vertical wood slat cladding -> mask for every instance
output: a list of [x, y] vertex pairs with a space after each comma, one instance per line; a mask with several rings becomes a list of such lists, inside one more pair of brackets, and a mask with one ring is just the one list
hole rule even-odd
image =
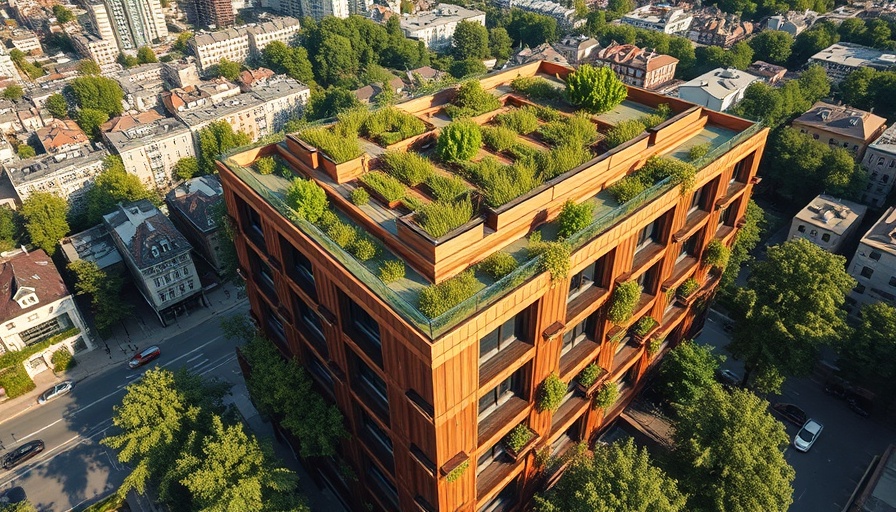
[[[268, 302], [253, 283], [246, 228], [238, 208], [242, 202], [259, 212], [266, 240], [264, 251], [274, 263], [273, 270], [279, 301], [289, 308], [293, 326], [287, 329], [291, 348], [302, 362], [313, 356], [304, 339], [292, 298], [303, 294], [283, 267], [289, 260], [279, 237], [306, 255], [313, 264], [319, 307], [333, 314], [335, 321], [322, 323], [332, 366], [346, 374], [335, 381], [334, 396], [352, 428], [360, 426], [358, 385], [342, 325], [346, 315], [343, 297], [353, 300], [380, 324], [383, 356], [382, 374], [387, 386], [390, 413], [387, 432], [393, 443], [395, 475], [401, 510], [416, 510], [414, 499], [417, 495], [441, 510], [474, 510], [501, 491], [501, 486], [521, 473], [524, 494], [529, 495], [536, 477], [533, 451], [509, 472], [494, 478], [494, 488], [477, 490], [476, 458], [486, 447], [478, 445], [478, 397], [487, 391], [479, 380], [479, 339], [522, 311], [527, 312], [534, 349], [527, 352], [525, 398], [534, 402], [538, 386], [549, 374], [559, 369], [563, 333], [574, 326], [567, 325], [548, 341], [541, 335], [551, 324], [566, 322], [569, 277], [554, 284], [547, 273], [539, 274], [434, 341], [426, 339], [327, 253], [225, 168], [220, 169], [229, 213], [239, 222], [238, 255], [249, 280], [249, 298], [254, 314], [263, 322], [262, 306]], [[675, 189], [650, 202], [578, 249], [571, 257], [571, 275], [608, 253], [606, 287], [612, 292], [615, 280], [631, 272], [638, 231], [664, 214], [663, 242], [666, 246], [655, 282], [660, 283], [671, 277], [680, 246], [670, 235], [686, 225], [690, 194], [683, 196]], [[766, 129], [697, 173], [697, 187], [708, 183], [706, 205], [709, 215], [693, 236], [700, 236], [697, 257], [714, 236], [720, 213], [712, 207], [726, 193], [731, 170], [738, 159], [753, 153], [744, 164], [746, 179], [755, 175], [767, 133]], [[605, 338], [612, 325], [604, 320], [609, 303], [595, 308], [599, 364], [618, 375], [629, 366], [633, 375], [641, 376], [650, 362], [644, 347], [626, 352], [614, 370], [614, 344]], [[578, 174], [554, 184], [550, 203], [541, 209], [532, 206], [530, 214], [554, 218], [566, 199], [580, 200], [591, 194]], [[708, 121], [740, 130], [750, 126], [745, 121], [699, 109], [686, 114], [695, 117], [690, 124], [677, 120], [683, 130], [695, 134]], [[520, 418], [528, 414], [529, 425], [540, 437], [538, 448], [564, 432], [551, 432], [554, 415], [527, 407]], [[601, 411], [588, 408], [579, 423], [586, 440], [618, 413], [632, 394], [628, 393], [606, 419]], [[530, 221], [507, 218], [498, 232], [485, 237], [497, 247], [529, 230]], [[448, 483], [438, 470], [462, 451], [468, 456], [470, 467], [456, 482]], [[343, 453], [364, 483], [362, 451], [356, 439], [343, 442]], [[640, 165], [644, 157], [638, 144], [618, 150], [615, 166]], [[464, 268], [483, 252], [472, 243], [459, 254], [440, 262]], [[663, 320], [665, 298], [657, 291], [657, 297], [642, 303], [644, 313]], [[411, 389], [433, 406], [432, 420], [413, 405], [405, 393]], [[435, 475], [427, 471], [410, 453], [413, 444], [436, 466]], [[664, 126], [648, 135], [673, 147], [674, 133]], [[675, 331], [686, 333], [693, 323], [690, 309], [672, 319], [682, 326]], [[747, 200], [732, 201], [732, 218], [742, 218]], [[516, 360], [499, 378], [512, 373], [523, 360]], [[697, 276], [704, 277], [708, 269], [698, 263]], [[747, 199], [753, 188], [748, 179], [743, 194]], [[577, 420], [564, 413], [563, 426]], [[574, 372], [566, 373], [563, 380], [574, 378]], [[675, 328], [663, 325], [663, 334]], [[634, 383], [636, 389], [642, 382], [639, 377]]]

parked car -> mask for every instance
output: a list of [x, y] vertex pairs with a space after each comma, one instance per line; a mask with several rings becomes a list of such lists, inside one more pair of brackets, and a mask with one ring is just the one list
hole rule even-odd
[[74, 383], [70, 379], [56, 384], [55, 386], [42, 393], [38, 398], [38, 403], [43, 404], [47, 402], [71, 391]]
[[741, 381], [741, 377], [732, 371], [725, 369], [717, 369], [715, 373], [716, 379], [722, 384], [727, 387], [739, 387]]
[[772, 406], [772, 410], [784, 419], [797, 426], [802, 427], [808, 419], [807, 413], [794, 404], [784, 403], [777, 403]]
[[43, 441], [39, 440], [35, 440], [24, 444], [4, 455], [2, 461], [2, 467], [8, 470], [32, 458], [42, 452], [45, 446]]
[[26, 501], [27, 497], [23, 488], [19, 486], [13, 487], [0, 494], [0, 506], [4, 506], [10, 504], [20, 503]]
[[793, 440], [793, 445], [798, 451], [807, 452], [814, 444], [820, 435], [823, 429], [823, 425], [812, 419], [809, 419], [802, 427]]
[[128, 362], [128, 366], [133, 369], [142, 366], [159, 357], [161, 352], [159, 346], [151, 346], [137, 352]]

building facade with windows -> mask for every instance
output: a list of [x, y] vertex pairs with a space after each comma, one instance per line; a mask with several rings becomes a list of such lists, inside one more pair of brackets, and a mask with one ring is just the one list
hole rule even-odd
[[104, 216], [104, 221], [116, 246], [120, 252], [138, 290], [157, 315], [163, 327], [186, 308], [204, 304], [201, 283], [191, 256], [192, 248], [186, 239], [160, 210], [147, 200], [142, 200], [119, 206], [117, 210]]
[[29, 251], [16, 250], [0, 259], [0, 286], [3, 292], [0, 296], [0, 355], [8, 351], [18, 351], [54, 339], [49, 345], [30, 357], [23, 363], [30, 376], [52, 367], [51, 360], [52, 354], [61, 349], [68, 350], [71, 354], [94, 348], [87, 331], [86, 326], [72, 295], [66, 287], [51, 258], [43, 250]]
[[630, 25], [638, 28], [662, 32], [668, 34], [686, 34], [693, 20], [692, 14], [681, 8], [664, 5], [645, 5], [625, 14], [621, 19], [621, 23]]
[[843, 80], [849, 73], [861, 67], [870, 67], [880, 71], [889, 69], [896, 65], [896, 55], [861, 45], [843, 42], [834, 44], [810, 57], [809, 64], [817, 64], [823, 67], [831, 81], [836, 84]]
[[867, 210], [867, 206], [825, 195], [819, 195], [810, 202], [805, 208], [798, 212], [792, 221], [788, 239], [803, 238], [832, 253], [837, 252], [842, 246], [858, 228]]
[[[562, 455], [579, 441], [590, 442], [626, 407], [666, 348], [698, 332], [719, 278], [702, 260], [705, 247], [714, 239], [730, 246], [743, 220], [769, 129], [748, 121], [631, 87], [627, 99], [649, 109], [667, 102], [675, 114], [663, 127], [609, 153], [594, 154], [593, 159], [499, 208], [478, 210], [469, 222], [435, 240], [415, 226], [412, 215], [373, 199], [362, 211], [347, 199], [358, 175], [315, 160], [313, 150], [290, 134], [283, 144], [260, 146], [230, 154], [217, 164], [254, 321], [283, 355], [302, 364], [313, 378], [315, 388], [340, 408], [351, 435], [338, 444], [336, 455], [313, 460], [314, 478], [343, 498], [348, 509], [497, 511], [521, 511], [531, 496], [553, 477], [539, 469], [535, 452]], [[566, 240], [571, 249], [569, 273], [553, 275], [533, 256], [499, 281], [478, 280], [477, 293], [447, 312], [424, 315], [414, 297], [433, 283], [443, 283], [468, 270], [490, 254], [527, 245], [531, 234], [556, 221], [564, 201], [587, 202], [654, 155], [670, 153], [709, 127], [722, 127], [729, 138], [699, 162], [693, 186], [684, 192], [669, 181], [659, 182], [642, 202], [595, 211], [593, 224]], [[381, 259], [401, 261], [406, 277], [386, 283], [376, 275], [376, 265], [359, 261], [279, 199], [291, 182], [278, 174], [262, 176], [251, 168], [258, 157], [277, 154], [296, 176], [312, 179], [326, 191], [332, 213], [376, 242]], [[573, 70], [542, 61], [490, 74], [480, 81], [486, 90], [505, 89], [512, 79], [540, 74], [563, 77]], [[604, 411], [591, 406], [592, 389], [580, 390], [575, 376], [593, 362], [604, 370], [595, 386], [612, 385], [621, 390], [619, 401]], [[618, 283], [636, 282], [643, 290], [630, 318], [617, 326], [605, 319]], [[556, 410], [539, 409], [539, 389], [552, 374], [568, 389]], [[396, 107], [423, 118], [447, 101], [444, 92], [399, 103]], [[518, 453], [510, 453], [502, 439], [519, 424], [531, 429], [535, 438]], [[644, 337], [632, 337], [629, 327], [646, 315], [658, 319], [658, 326]], [[676, 298], [676, 289], [691, 276], [702, 284], [690, 297]]]
[[424, 42], [427, 48], [434, 50], [441, 50], [450, 47], [456, 27], [462, 21], [477, 23], [485, 26], [485, 13], [481, 11], [468, 9], [452, 4], [441, 4], [431, 11], [418, 12], [413, 14], [405, 14], [401, 16], [400, 25], [402, 31], [406, 37]]
[[862, 161], [862, 165], [869, 175], [869, 179], [866, 190], [862, 194], [862, 202], [874, 207], [883, 207], [893, 187], [896, 176], [896, 123], [883, 132], [880, 136], [869, 145]]
[[135, 175], [146, 185], [160, 191], [167, 191], [174, 185], [173, 168], [181, 158], [196, 157], [192, 133], [186, 125], [175, 118], [162, 118], [146, 122], [136, 122], [102, 134], [112, 152], [121, 156], [126, 172]]
[[678, 62], [676, 58], [647, 49], [643, 49], [631, 44], [617, 44], [614, 44], [600, 50], [595, 54], [598, 62], [613, 69], [622, 81], [627, 84], [651, 90], [659, 87], [673, 80]]
[[199, 24], [203, 26], [219, 28], [227, 27], [234, 24], [235, 17], [234, 14], [233, 3], [229, 0], [197, 0], [195, 6], [198, 18]]
[[848, 272], [857, 282], [857, 286], [852, 290], [847, 298], [847, 305], [851, 314], [856, 315], [864, 305], [877, 302], [886, 302], [892, 306], [896, 305], [896, 207], [890, 207], [861, 239], [849, 265]]
[[226, 262], [222, 244], [229, 243], [222, 233], [223, 227], [219, 224], [215, 211], [223, 200], [223, 192], [219, 179], [215, 176], [209, 175], [195, 178], [185, 181], [166, 195], [165, 201], [168, 206], [170, 219], [196, 250], [197, 254], [207, 262], [219, 275], [224, 273]]
[[851, 153], [856, 159], [861, 161], [869, 144], [876, 140], [886, 129], [886, 119], [869, 112], [846, 106], [835, 105], [822, 102], [817, 102], [811, 109], [794, 120], [791, 126], [802, 133], [811, 135], [815, 140], [826, 143], [832, 147], [842, 147]]

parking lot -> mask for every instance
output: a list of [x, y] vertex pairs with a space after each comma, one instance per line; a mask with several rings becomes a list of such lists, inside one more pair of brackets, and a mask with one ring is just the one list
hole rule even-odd
[[[864, 418], [851, 411], [845, 402], [825, 393], [821, 382], [816, 382], [809, 378], [791, 379], [785, 383], [782, 395], [769, 397], [770, 402], [789, 402], [799, 406], [811, 417], [825, 426], [819, 438], [808, 453], [802, 453], [789, 446], [784, 456], [797, 472], [794, 483], [794, 502], [790, 510], [794, 512], [841, 512], [874, 456], [882, 453], [889, 443], [896, 443], [896, 432], [868, 418]], [[724, 349], [729, 339], [720, 322], [711, 315], [697, 341], [714, 346], [719, 352], [728, 356]], [[743, 375], [742, 365], [729, 357], [722, 367]], [[799, 428], [786, 422], [786, 429], [792, 440]]]

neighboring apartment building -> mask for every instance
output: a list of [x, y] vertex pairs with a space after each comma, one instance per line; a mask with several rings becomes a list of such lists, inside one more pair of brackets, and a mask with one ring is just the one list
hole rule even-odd
[[755, 81], [759, 81], [759, 78], [743, 71], [732, 68], [717, 68], [681, 85], [678, 90], [678, 96], [684, 100], [719, 111], [725, 111], [732, 107], [742, 100], [746, 88]]
[[125, 271], [122, 257], [105, 224], [99, 224], [89, 229], [63, 238], [60, 242], [60, 250], [67, 264], [79, 260], [85, 260], [96, 264], [100, 270], [115, 273], [121, 273]]
[[510, 0], [509, 4], [511, 8], [515, 8], [553, 18], [557, 21], [558, 25], [565, 31], [570, 29], [582, 27], [586, 20], [577, 18], [575, 9], [568, 7], [564, 4], [557, 3], [550, 0]]
[[122, 70], [115, 78], [120, 85], [124, 93], [125, 109], [131, 111], [145, 112], [160, 106], [161, 102], [161, 95], [165, 90], [162, 78], [163, 63], [148, 63], [128, 69]]
[[168, 38], [168, 31], [159, 0], [104, 0], [107, 14], [110, 19], [110, 23], [121, 50], [135, 50], [143, 46], [151, 45], [157, 42], [165, 42]]
[[793, 121], [791, 126], [802, 133], [811, 135], [814, 139], [834, 147], [841, 147], [852, 153], [858, 161], [862, 159], [869, 144], [880, 136], [886, 129], [886, 119], [871, 113], [847, 106], [839, 106], [818, 101], [811, 109]]
[[234, 24], [235, 19], [233, 5], [231, 0], [196, 0], [195, 5], [198, 18], [198, 24], [206, 27], [223, 28]]
[[119, 54], [119, 51], [114, 39], [110, 40], [100, 38], [92, 34], [83, 33], [70, 36], [70, 39], [74, 48], [80, 55], [94, 60], [100, 67], [115, 63]]
[[17, 250], [0, 259], [0, 287], [3, 292], [0, 296], [0, 354], [10, 351], [18, 351], [53, 338], [54, 342], [44, 349], [30, 356], [23, 364], [28, 374], [32, 376], [52, 367], [51, 355], [62, 348], [73, 354], [94, 348], [87, 331], [87, 326], [78, 309], [73, 296], [69, 291], [51, 259], [43, 250], [25, 251]]
[[162, 212], [147, 200], [142, 200], [120, 206], [114, 211], [104, 216], [104, 222], [121, 254], [138, 290], [157, 315], [163, 326], [167, 326], [167, 322], [176, 317], [184, 308], [203, 303], [202, 286], [190, 253], [192, 248], [185, 238]]
[[766, 25], [766, 30], [778, 30], [786, 32], [795, 37], [811, 26], [819, 14], [812, 11], [798, 12], [791, 11], [783, 15], [776, 15], [768, 18]]
[[578, 36], [569, 36], [562, 38], [559, 42], [554, 45], [555, 49], [565, 56], [568, 62], [574, 64], [583, 63], [592, 59], [592, 55], [596, 54], [601, 49], [599, 43], [596, 39], [580, 35]]
[[96, 177], [102, 172], [104, 159], [110, 154], [103, 149], [98, 149], [88, 143], [49, 155], [39, 155], [31, 159], [12, 162], [5, 166], [6, 172], [20, 202], [26, 201], [34, 192], [49, 192], [66, 199], [71, 213], [76, 214], [83, 212], [86, 207], [86, 192], [91, 188]]
[[787, 239], [802, 238], [806, 239], [827, 251], [833, 253], [837, 252], [859, 226], [868, 208], [864, 205], [822, 194], [816, 197], [794, 217]]
[[162, 100], [164, 105], [169, 112], [175, 115], [180, 112], [215, 104], [236, 96], [240, 95], [240, 88], [222, 77], [211, 81], [203, 82], [196, 86], [188, 86], [181, 89], [173, 89], [162, 94]]
[[176, 118], [160, 118], [145, 122], [138, 121], [104, 132], [103, 136], [112, 152], [121, 156], [126, 171], [137, 176], [146, 185], [160, 191], [168, 191], [174, 183], [173, 168], [180, 159], [195, 156], [193, 135], [188, 127]]
[[42, 48], [40, 40], [34, 32], [26, 29], [19, 29], [13, 31], [10, 37], [10, 42], [13, 46], [15, 48], [27, 54], [31, 54], [31, 52], [42, 53]]
[[862, 196], [862, 202], [874, 207], [883, 207], [896, 182], [896, 123], [889, 127], [880, 136], [869, 145], [862, 160], [862, 165], [869, 175], [867, 187]]
[[39, 141], [46, 152], [51, 155], [70, 151], [90, 143], [87, 136], [74, 120], [61, 120], [53, 118], [45, 127], [36, 130], [36, 136]]
[[738, 42], [745, 39], [754, 33], [754, 23], [742, 21], [738, 15], [724, 13], [717, 8], [712, 7], [694, 16], [687, 35], [688, 39], [702, 45], [712, 45], [729, 48]]
[[431, 11], [424, 11], [413, 14], [402, 14], [400, 22], [400, 27], [406, 37], [424, 42], [427, 48], [437, 51], [443, 50], [450, 47], [457, 24], [463, 21], [478, 23], [485, 26], [485, 13], [481, 11], [468, 9], [452, 4], [440, 4]]
[[168, 89], [184, 88], [190, 86], [198, 86], [201, 82], [196, 62], [194, 57], [188, 57], [177, 61], [163, 63], [162, 74], [163, 82]]
[[280, 0], [280, 11], [290, 16], [300, 19], [307, 16], [319, 21], [327, 16], [333, 16], [339, 18], [346, 18], [351, 14], [355, 14], [350, 10], [356, 7], [357, 2], [353, 1], [351, 3], [347, 0]]
[[86, 0], [83, 4], [88, 16], [93, 33], [102, 40], [111, 41], [118, 51], [118, 39], [111, 19], [108, 14], [106, 6], [102, 0]]
[[857, 314], [861, 307], [871, 303], [884, 302], [896, 307], [896, 207], [890, 207], [861, 239], [847, 270], [857, 282], [857, 286], [852, 290], [847, 298], [847, 305], [851, 307], [850, 314]]
[[[284, 356], [307, 369], [315, 390], [341, 410], [349, 435], [337, 442], [334, 455], [307, 461], [322, 484], [344, 499], [348, 510], [409, 510], [519, 511], [543, 485], [542, 473], [531, 470], [544, 452], [560, 458], [580, 442], [591, 444], [644, 386], [646, 372], [660, 362], [665, 349], [699, 332], [719, 279], [703, 261], [704, 248], [714, 239], [729, 247], [742, 224], [769, 129], [749, 121], [631, 87], [627, 99], [648, 109], [667, 102], [675, 114], [661, 127], [611, 155], [605, 153], [500, 208], [501, 216], [483, 207], [470, 222], [437, 239], [426, 235], [405, 212], [375, 205], [376, 215], [352, 205], [346, 197], [364, 166], [360, 162], [334, 170], [325, 164], [312, 168], [311, 151], [289, 134], [283, 143], [250, 149], [216, 162], [229, 214], [235, 222], [235, 244], [254, 322]], [[569, 272], [552, 276], [532, 258], [498, 283], [476, 283], [482, 291], [433, 320], [416, 308], [418, 294], [432, 282], [442, 283], [494, 253], [523, 246], [531, 233], [554, 221], [565, 201], [585, 202], [656, 155], [668, 154], [712, 128], [725, 126], [726, 139], [698, 172], [687, 194], [668, 184], [642, 203], [603, 210], [588, 228], [566, 240], [571, 251]], [[331, 211], [366, 236], [375, 237], [383, 259], [405, 263], [406, 277], [388, 284], [280, 201], [286, 182], [266, 179], [250, 168], [260, 155], [280, 155], [295, 174], [325, 185]], [[486, 91], [507, 86], [516, 77], [557, 76], [561, 81], [573, 69], [537, 62], [489, 74], [480, 80]], [[592, 406], [592, 390], [579, 390], [575, 376], [592, 362], [604, 369], [593, 389], [608, 383], [620, 391], [619, 400], [604, 411]], [[642, 292], [632, 317], [618, 327], [605, 320], [619, 282], [639, 282]], [[567, 391], [555, 409], [536, 408], [539, 387], [553, 374]], [[438, 93], [398, 105], [421, 118], [447, 100]], [[534, 432], [534, 440], [512, 455], [501, 440], [520, 424]], [[648, 315], [660, 324], [640, 342], [629, 334], [629, 327]], [[701, 284], [695, 295], [677, 301], [674, 291], [691, 276]], [[292, 443], [293, 437], [275, 422], [276, 430]], [[240, 357], [244, 376], [254, 370]]]
[[243, 63], [248, 57], [260, 57], [262, 50], [271, 42], [278, 40], [288, 44], [300, 29], [299, 21], [291, 17], [277, 17], [271, 20], [261, 23], [255, 26], [234, 28], [215, 32], [196, 34], [189, 42], [201, 71], [206, 71], [211, 67], [216, 65], [224, 58], [233, 61]]
[[870, 67], [877, 70], [886, 70], [896, 66], [896, 55], [856, 44], [843, 42], [834, 44], [810, 57], [809, 64], [817, 64], [823, 67], [831, 81], [837, 84], [853, 71], [861, 67]]
[[745, 70], [750, 74], [756, 76], [770, 85], [774, 85], [780, 82], [788, 71], [786, 67], [775, 65], [762, 61], [755, 61]]
[[668, 34], [686, 34], [693, 20], [693, 16], [687, 11], [681, 8], [664, 5], [646, 5], [626, 14], [622, 17], [621, 22], [635, 27], [650, 30], [661, 32]]
[[626, 84], [651, 90], [661, 86], [673, 80], [678, 62], [676, 58], [647, 49], [643, 49], [631, 44], [618, 44], [614, 43], [596, 53], [597, 62], [610, 67], [620, 78]]
[[[253, 85], [250, 88], [251, 94], [264, 102], [264, 108], [266, 123], [269, 133], [281, 131], [288, 120], [300, 118], [310, 97], [310, 88], [294, 79], [281, 75]], [[397, 81], [401, 86], [405, 85], [397, 78], [392, 81]]]
[[225, 253], [222, 245], [232, 243], [222, 235], [223, 227], [218, 224], [215, 210], [223, 200], [223, 192], [218, 176], [208, 175], [187, 180], [168, 193], [165, 198], [171, 220], [177, 228], [188, 240], [198, 255], [202, 258], [220, 275], [226, 270]]

